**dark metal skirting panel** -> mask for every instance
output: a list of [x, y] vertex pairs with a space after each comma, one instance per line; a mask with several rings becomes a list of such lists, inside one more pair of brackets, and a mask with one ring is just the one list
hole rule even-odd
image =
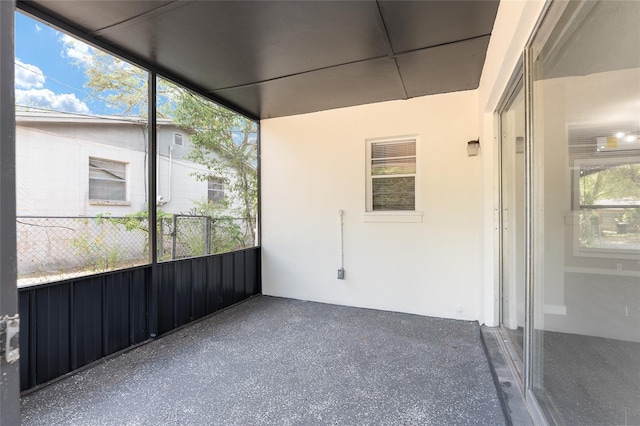
[[[151, 265], [136, 268], [99, 274], [75, 279], [19, 289], [19, 306], [21, 322], [20, 344], [21, 358], [20, 367], [21, 389], [26, 390], [50, 381], [102, 358], [147, 340], [150, 336], [148, 315], [152, 275]], [[158, 325], [161, 335], [261, 292], [260, 273], [260, 251], [258, 247], [241, 251], [211, 256], [181, 260], [158, 264], [156, 269], [159, 292], [158, 303]]]
[[158, 328], [160, 335], [165, 333], [246, 299], [261, 292], [260, 278], [259, 247], [245, 250], [205, 257], [162, 263], [157, 265], [158, 273], [159, 301]]
[[21, 389], [25, 390], [49, 381], [92, 362], [147, 339], [147, 294], [149, 283], [150, 267], [143, 267], [101, 274], [39, 286], [21, 288], [19, 292], [20, 302], [20, 313], [22, 320], [20, 337], [21, 363]]

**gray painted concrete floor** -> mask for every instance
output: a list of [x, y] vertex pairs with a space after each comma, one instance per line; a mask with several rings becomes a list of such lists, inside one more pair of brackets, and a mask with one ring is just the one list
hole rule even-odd
[[207, 424], [246, 425], [382, 424], [407, 425], [506, 424], [476, 323], [260, 296], [23, 397], [22, 402], [23, 425], [153, 425], [160, 424], [203, 425]]

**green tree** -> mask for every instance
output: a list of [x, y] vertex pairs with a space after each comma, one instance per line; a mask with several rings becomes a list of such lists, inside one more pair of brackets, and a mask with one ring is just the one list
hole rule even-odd
[[[185, 89], [159, 78], [157, 83], [158, 105], [158, 116], [165, 118], [172, 118], [177, 125], [188, 132], [191, 143], [188, 159], [206, 167], [207, 171], [193, 174], [198, 180], [207, 181], [210, 176], [224, 177], [226, 182], [225, 195], [228, 199], [228, 204], [233, 213], [245, 220], [252, 239], [256, 240], [254, 227], [257, 205], [257, 127], [256, 123]], [[93, 49], [91, 57], [77, 64], [84, 66], [87, 79], [86, 86], [91, 89], [93, 96], [101, 100], [122, 115], [131, 115], [146, 116], [148, 109], [148, 74], [143, 70], [122, 61], [109, 54]]]
[[[100, 50], [90, 49], [91, 55], [85, 56], [82, 61], [77, 61], [76, 65], [83, 67], [87, 78], [86, 87], [91, 89], [91, 93], [95, 100], [103, 103], [114, 111], [117, 115], [147, 117], [148, 113], [148, 72], [138, 67], [122, 61], [111, 55]], [[172, 101], [178, 92], [178, 87], [163, 79], [158, 79], [156, 93], [158, 100], [157, 115], [162, 118], [167, 118], [171, 117], [174, 106]]]
[[580, 205], [592, 205], [604, 200], [619, 201], [636, 201], [640, 200], [640, 164], [634, 163], [604, 167], [599, 167], [590, 169], [582, 170], [580, 180]]
[[[257, 126], [255, 122], [190, 92], [181, 90], [174, 113], [174, 119], [177, 125], [190, 133], [191, 148], [188, 155], [190, 160], [203, 165], [207, 168], [207, 173], [195, 173], [196, 178], [206, 181], [212, 175], [224, 177], [226, 181], [225, 190], [232, 193], [228, 204], [235, 214], [249, 223], [254, 222], [257, 203], [257, 171], [255, 166], [257, 157]], [[249, 225], [251, 237], [255, 239], [254, 227]]]

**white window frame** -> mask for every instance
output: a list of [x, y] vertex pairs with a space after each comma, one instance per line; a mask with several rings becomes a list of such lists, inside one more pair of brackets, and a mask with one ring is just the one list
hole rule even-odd
[[[87, 194], [89, 198], [89, 205], [117, 205], [128, 206], [132, 203], [129, 202], [129, 163], [122, 161], [98, 157], [89, 156], [87, 165], [88, 175], [88, 189]], [[119, 164], [124, 166], [124, 184], [125, 192], [124, 200], [106, 199], [96, 199], [90, 198], [91, 188], [91, 180], [105, 180], [98, 178], [91, 178], [91, 161], [96, 160], [104, 162]]]
[[[209, 176], [207, 180], [207, 201], [214, 204], [219, 204], [224, 200], [226, 183], [224, 178], [217, 176]], [[211, 190], [210, 185], [213, 179], [219, 180], [219, 182], [215, 182], [222, 185], [222, 188], [219, 190]], [[213, 192], [218, 192], [222, 193], [222, 197], [217, 200], [212, 200], [209, 195]]]
[[640, 252], [640, 250], [621, 248], [605, 248], [599, 247], [595, 248], [585, 247], [580, 244], [580, 225], [579, 216], [581, 211], [580, 198], [580, 172], [582, 167], [589, 165], [609, 164], [613, 166], [634, 163], [640, 163], [640, 157], [636, 156], [630, 156], [626, 157], [597, 158], [579, 159], [573, 160], [573, 179], [572, 188], [573, 210], [569, 220], [573, 221], [573, 248], [574, 256], [583, 257], [609, 258], [622, 259], [637, 259]]
[[[184, 137], [181, 133], [175, 132], [173, 134], [173, 144], [179, 146], [183, 146], [184, 142]], [[179, 144], [178, 142], [179, 139]]]
[[[390, 223], [399, 222], [415, 223], [422, 222], [423, 212], [419, 210], [420, 202], [420, 138], [416, 135], [408, 135], [392, 137], [366, 139], [366, 202], [365, 211], [362, 216], [364, 222], [386, 222]], [[375, 144], [389, 144], [406, 142], [411, 140], [416, 142], [416, 169], [415, 174], [405, 175], [408, 176], [414, 176], [415, 180], [414, 192], [414, 210], [373, 210], [373, 204], [372, 187], [373, 179], [371, 167], [372, 161], [372, 146]]]

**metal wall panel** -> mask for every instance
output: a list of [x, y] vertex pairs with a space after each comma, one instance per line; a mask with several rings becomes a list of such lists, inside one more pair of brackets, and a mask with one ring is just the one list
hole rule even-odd
[[223, 304], [222, 281], [222, 257], [217, 256], [207, 258], [207, 313], [210, 314], [222, 308]]
[[103, 326], [103, 347], [105, 353], [114, 353], [127, 347], [130, 345], [130, 335], [131, 311], [130, 307], [131, 301], [131, 275], [125, 272], [119, 272], [104, 277], [104, 288], [103, 309], [104, 317], [102, 322]]
[[30, 367], [35, 364], [34, 359], [32, 359], [31, 353], [29, 350], [30, 346], [30, 335], [29, 331], [32, 327], [31, 316], [34, 312], [30, 307], [33, 292], [19, 292], [19, 312], [21, 316], [20, 349], [21, 354], [20, 369], [20, 389], [26, 389], [32, 387], [31, 381], [32, 375]]
[[158, 272], [160, 293], [159, 308], [159, 333], [163, 334], [183, 325], [241, 301], [260, 292], [260, 286], [258, 282], [259, 273], [259, 247], [234, 252], [162, 263], [158, 264]]
[[[70, 315], [71, 283], [63, 283], [56, 286], [51, 286], [35, 290], [35, 316], [31, 326], [35, 333], [34, 342], [37, 349], [35, 369], [35, 383], [43, 383], [66, 373], [71, 370], [70, 361]], [[22, 312], [20, 316], [26, 316]]]
[[149, 296], [151, 276], [151, 268], [144, 268], [131, 271], [130, 276], [131, 279], [129, 287], [130, 300], [129, 305], [130, 312], [129, 317], [129, 339], [130, 337], [129, 345], [137, 344], [149, 338], [147, 301]]
[[244, 280], [245, 273], [244, 266], [244, 252], [240, 251], [241, 252], [233, 252], [233, 278], [234, 300], [234, 304], [246, 298]]
[[104, 287], [103, 282], [104, 276], [96, 276], [98, 277], [75, 281], [71, 283], [71, 315], [70, 332], [71, 354], [71, 369], [75, 369], [101, 358], [103, 352], [102, 347], [102, 325], [103, 315], [102, 304]]
[[192, 312], [191, 319], [194, 320], [201, 318], [207, 315], [207, 275], [208, 271], [207, 264], [207, 258], [196, 258], [191, 263], [191, 306]]
[[[106, 356], [113, 354], [150, 338], [148, 323], [148, 303], [152, 277], [150, 266], [93, 275], [77, 279], [20, 289], [21, 342], [21, 389], [26, 390], [54, 379]], [[156, 270], [159, 287], [158, 313], [159, 332], [162, 334], [243, 300], [260, 292], [259, 247], [236, 252], [158, 264]]]
[[159, 290], [158, 299], [158, 333], [163, 334], [175, 328], [175, 313], [174, 308], [176, 304], [175, 301], [175, 283], [172, 275], [173, 271], [172, 265], [176, 262], [172, 262], [170, 263], [157, 264], [158, 286]]
[[174, 327], [179, 327], [188, 323], [191, 321], [191, 296], [192, 292], [191, 279], [191, 269], [190, 267], [194, 260], [190, 258], [189, 262], [176, 262], [172, 263], [174, 274], [173, 280], [175, 295], [176, 295], [174, 308], [175, 314], [175, 318]]
[[99, 359], [147, 339], [146, 281], [148, 276], [143, 268], [127, 270], [95, 275], [66, 281], [19, 289], [20, 295], [20, 312], [26, 319], [21, 329], [21, 350], [23, 354], [21, 366], [21, 389], [25, 390], [47, 382]]
[[258, 283], [258, 276], [257, 272], [261, 269], [259, 269], [258, 261], [259, 257], [257, 256], [258, 252], [254, 250], [250, 250], [245, 252], [245, 293], [248, 295], [252, 295], [256, 294], [261, 293]]
[[103, 276], [103, 316], [102, 320], [103, 350], [103, 356], [111, 354], [148, 339], [147, 326], [147, 296], [146, 292], [148, 287], [147, 279], [150, 275], [148, 267], [116, 272]]
[[233, 280], [234, 276], [233, 272], [234, 260], [233, 255], [222, 256], [222, 269], [221, 273], [222, 275], [222, 307], [228, 306], [234, 303], [234, 282]]

